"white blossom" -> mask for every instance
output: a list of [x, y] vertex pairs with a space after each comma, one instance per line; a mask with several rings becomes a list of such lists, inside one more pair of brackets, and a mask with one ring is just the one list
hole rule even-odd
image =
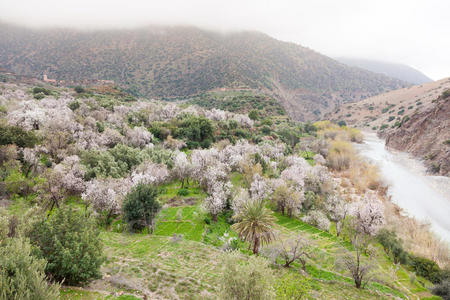
[[80, 158], [76, 155], [71, 155], [73, 156], [68, 156], [59, 164], [55, 166], [54, 170], [60, 179], [61, 185], [64, 189], [70, 193], [81, 193], [85, 191], [86, 185], [84, 180], [85, 172], [80, 162]]
[[362, 199], [362, 200], [354, 204], [352, 213], [356, 218], [356, 227], [357, 231], [373, 236], [376, 234], [385, 221], [384, 214], [384, 207], [382, 203], [374, 192], [367, 192]]
[[254, 174], [253, 181], [251, 184], [250, 189], [251, 197], [256, 200], [261, 200], [265, 199], [270, 192], [270, 188], [268, 184], [266, 182], [263, 177], [258, 174]]
[[317, 227], [322, 230], [328, 231], [328, 230], [330, 226], [330, 222], [328, 218], [320, 211], [316, 210], [311, 210], [313, 211], [308, 212], [308, 214], [302, 218], [302, 221]]
[[145, 161], [134, 169], [131, 175], [131, 181], [133, 186], [134, 186], [140, 183], [147, 184], [153, 184], [158, 185], [166, 181], [169, 177], [169, 171], [165, 164], [156, 164], [150, 161]]
[[129, 128], [125, 130], [125, 134], [129, 144], [136, 147], [142, 147], [150, 145], [152, 143], [150, 143], [153, 139], [154, 138], [152, 133], [148, 131], [145, 127], [144, 127], [137, 126], [132, 129], [129, 129]]

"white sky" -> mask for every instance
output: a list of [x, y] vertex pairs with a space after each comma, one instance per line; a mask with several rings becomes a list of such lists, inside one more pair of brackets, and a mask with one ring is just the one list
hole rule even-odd
[[433, 79], [439, 79], [450, 76], [450, 0], [266, 0], [226, 0], [222, 1], [208, 0], [163, 0], [159, 1], [141, 0], [0, 0], [0, 20], [24, 25], [45, 27], [50, 26], [87, 28], [124, 27], [133, 27], [151, 24], [176, 25], [194, 25], [202, 28], [227, 31], [232, 30], [258, 30], [282, 40], [295, 42], [330, 56], [347, 56], [382, 60], [406, 64], [418, 69]]

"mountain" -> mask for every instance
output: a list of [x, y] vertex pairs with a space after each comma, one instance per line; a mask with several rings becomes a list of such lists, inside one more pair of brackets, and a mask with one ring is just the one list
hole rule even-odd
[[302, 46], [277, 40], [259, 32], [238, 32], [223, 34], [190, 27], [160, 27], [156, 26], [134, 29], [83, 31], [68, 29], [29, 29], [0, 23], [0, 66], [17, 74], [40, 77], [46, 74], [49, 78], [65, 81], [66, 85], [89, 79], [112, 80], [119, 86], [136, 95], [163, 99], [188, 98], [216, 89], [227, 89], [254, 90], [268, 94], [278, 100], [289, 114], [297, 120], [317, 119], [324, 113], [332, 110], [341, 103], [357, 101], [386, 91], [408, 86], [405, 82], [358, 68], [350, 67]]
[[434, 81], [421, 72], [411, 67], [406, 65], [374, 60], [362, 59], [346, 57], [338, 57], [337, 60], [347, 65], [357, 67], [377, 73], [386, 75], [390, 77], [399, 79], [403, 81], [408, 82], [412, 84], [421, 84], [426, 83]]

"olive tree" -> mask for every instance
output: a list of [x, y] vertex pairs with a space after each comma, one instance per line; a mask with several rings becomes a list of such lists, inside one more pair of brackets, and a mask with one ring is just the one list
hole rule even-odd
[[122, 206], [123, 218], [128, 223], [130, 230], [137, 231], [147, 228], [148, 233], [152, 233], [154, 228], [154, 220], [160, 208], [159, 202], [157, 201], [158, 189], [152, 185], [140, 183], [132, 189], [130, 193], [126, 195]]
[[246, 259], [238, 252], [233, 252], [225, 254], [223, 261], [223, 272], [220, 279], [221, 284], [220, 291], [220, 298], [230, 300], [253, 299], [251, 300], [264, 299], [274, 299], [274, 288], [273, 290], [274, 278], [273, 271], [270, 269], [268, 261], [264, 258], [260, 257], [252, 256]]

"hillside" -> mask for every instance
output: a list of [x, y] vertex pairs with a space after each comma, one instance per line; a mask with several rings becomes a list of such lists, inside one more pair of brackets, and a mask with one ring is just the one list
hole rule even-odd
[[21, 75], [40, 77], [46, 74], [48, 78], [63, 81], [62, 85], [73, 85], [91, 80], [112, 80], [118, 85], [135, 95], [162, 99], [189, 98], [218, 88], [233, 89], [255, 89], [275, 97], [283, 106], [290, 116], [298, 120], [318, 119], [321, 115], [332, 110], [341, 103], [356, 101], [408, 85], [404, 82], [358, 68], [350, 67], [302, 46], [276, 40], [264, 34], [255, 32], [241, 32], [222, 34], [189, 27], [149, 27], [125, 30], [80, 31], [65, 29], [34, 30], [2, 24], [0, 28], [0, 66]]
[[399, 79], [406, 82], [413, 84], [422, 84], [434, 81], [428, 77], [424, 74], [418, 70], [406, 65], [374, 60], [362, 59], [346, 57], [337, 57], [336, 60], [350, 66], [358, 67], [372, 72], [386, 75], [393, 78]]
[[410, 118], [402, 122], [401, 126], [388, 130], [385, 134], [387, 146], [399, 150], [409, 152], [418, 157], [424, 159], [429, 171], [436, 174], [450, 176], [450, 89], [434, 101], [430, 107], [422, 111], [412, 114]]
[[[431, 289], [439, 284], [444, 287], [450, 261], [448, 247], [437, 239], [424, 225], [405, 215], [390, 199], [376, 169], [356, 154], [351, 142], [361, 142], [361, 134], [357, 129], [337, 126], [327, 121], [312, 123], [296, 122], [281, 114], [270, 114], [277, 106], [266, 105], [262, 113], [250, 118], [247, 114], [200, 107], [189, 103], [171, 103], [147, 99], [136, 99], [113, 87], [58, 88], [38, 81], [33, 84], [8, 76], [0, 85], [0, 237], [0, 259], [1, 279], [5, 282], [23, 283], [18, 291], [0, 287], [9, 295], [16, 295], [23, 291], [43, 295], [42, 299], [134, 299], [243, 299], [237, 293], [251, 294], [250, 299], [421, 299], [432, 296]], [[238, 94], [250, 106], [254, 99], [246, 94]], [[356, 276], [355, 266], [364, 271]]]
[[422, 112], [432, 106], [434, 101], [445, 91], [450, 88], [450, 78], [446, 78], [441, 80], [424, 84], [401, 89], [378, 95], [364, 100], [357, 103], [345, 104], [336, 109], [331, 113], [327, 114], [325, 118], [335, 121], [344, 121], [349, 125], [381, 131], [393, 127], [399, 126], [404, 118], [409, 118], [414, 114]]

